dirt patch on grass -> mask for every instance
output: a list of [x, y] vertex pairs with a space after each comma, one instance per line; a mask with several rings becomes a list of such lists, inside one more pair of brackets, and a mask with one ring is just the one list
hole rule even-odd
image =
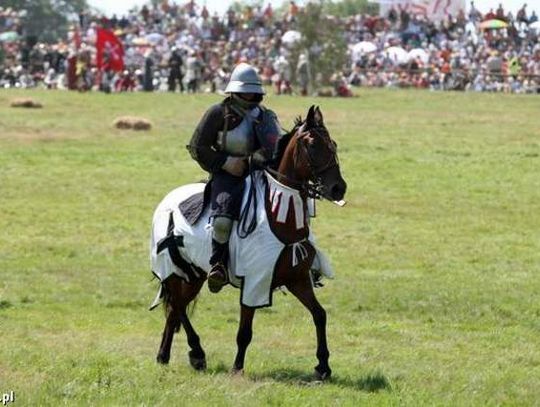
[[11, 101], [10, 106], [16, 108], [24, 108], [35, 109], [39, 109], [43, 108], [43, 105], [39, 102], [31, 98], [16, 98]]
[[113, 126], [118, 129], [128, 130], [143, 131], [147, 131], [151, 129], [152, 125], [150, 121], [146, 119], [138, 117], [130, 116], [124, 116], [118, 118], [113, 122]]

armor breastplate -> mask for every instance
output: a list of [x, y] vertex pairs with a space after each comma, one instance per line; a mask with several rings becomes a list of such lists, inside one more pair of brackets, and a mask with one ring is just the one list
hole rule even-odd
[[248, 112], [244, 117], [240, 124], [231, 130], [227, 130], [226, 135], [222, 130], [218, 134], [218, 138], [217, 143], [221, 151], [225, 152], [233, 156], [244, 156], [248, 155], [254, 151], [255, 147], [254, 119]]

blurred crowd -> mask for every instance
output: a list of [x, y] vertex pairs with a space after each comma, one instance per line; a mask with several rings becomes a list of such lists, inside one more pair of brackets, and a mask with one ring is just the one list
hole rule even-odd
[[[193, 0], [183, 4], [165, 0], [158, 5], [146, 5], [121, 16], [106, 17], [90, 12], [81, 13], [66, 38], [50, 44], [30, 40], [25, 34], [26, 13], [0, 8], [0, 87], [45, 87], [51, 89], [101, 90], [106, 92], [135, 91], [219, 92], [224, 89], [230, 72], [238, 62], [247, 62], [257, 67], [265, 84], [272, 86], [275, 93], [308, 95], [317, 90], [321, 95], [352, 96], [355, 87], [425, 88], [435, 90], [461, 90], [518, 93], [540, 93], [540, 27], [535, 13], [528, 13], [526, 4], [514, 13], [500, 5], [483, 16], [471, 2], [470, 10], [437, 22], [401, 9], [390, 9], [386, 16], [358, 15], [340, 18], [325, 16], [342, 26], [348, 49], [348, 62], [333, 74], [328, 89], [323, 86], [323, 79], [310, 62], [317, 58], [318, 48], [330, 44], [318, 44], [310, 49], [297, 50], [303, 34], [299, 33], [298, 18], [305, 10], [293, 1], [279, 14], [270, 6], [245, 6], [241, 9], [230, 9], [224, 16], [213, 13]], [[99, 72], [95, 65], [97, 27], [109, 29], [122, 41], [125, 54], [125, 69], [119, 72]]]
[[434, 90], [462, 90], [523, 93], [538, 93], [540, 81], [540, 53], [538, 16], [533, 12], [528, 16], [526, 3], [514, 15], [500, 4], [495, 11], [491, 10], [484, 15], [477, 10], [472, 1], [468, 13], [461, 12], [438, 23], [431, 21], [420, 15], [410, 15], [407, 11], [391, 9], [385, 19], [362, 16], [351, 17], [347, 22], [348, 43], [355, 43], [351, 48], [352, 69], [344, 75], [348, 83], [364, 86], [405, 87], [428, 88]]

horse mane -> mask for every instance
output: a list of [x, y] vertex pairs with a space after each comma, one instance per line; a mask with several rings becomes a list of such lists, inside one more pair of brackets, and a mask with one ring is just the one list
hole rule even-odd
[[282, 159], [286, 149], [291, 139], [297, 131], [299, 127], [303, 125], [304, 121], [302, 119], [299, 115], [294, 121], [294, 126], [292, 130], [280, 137], [276, 145], [276, 146], [271, 166], [273, 169], [277, 169]]

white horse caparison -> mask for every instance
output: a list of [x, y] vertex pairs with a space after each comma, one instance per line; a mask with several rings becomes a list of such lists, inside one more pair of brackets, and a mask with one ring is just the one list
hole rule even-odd
[[[297, 216], [307, 217], [307, 202], [309, 195], [338, 202], [343, 199], [347, 186], [341, 175], [335, 142], [331, 138], [324, 124], [322, 113], [318, 107], [311, 106], [305, 120], [297, 120], [295, 128], [280, 140], [277, 155], [277, 166], [268, 169], [279, 182], [288, 188], [296, 190], [302, 202], [302, 214], [300, 215], [294, 205], [289, 205], [286, 215], [272, 210], [272, 201], [267, 191], [263, 202], [271, 231], [284, 245], [274, 267], [271, 288], [286, 287], [311, 313], [316, 327], [318, 364], [315, 368], [315, 374], [320, 379], [329, 378], [331, 374], [326, 336], [326, 312], [315, 297], [310, 271], [316, 252], [309, 239], [309, 222], [299, 222]], [[173, 336], [183, 325], [190, 346], [189, 359], [193, 368], [201, 370], [206, 368], [206, 357], [198, 336], [187, 315], [187, 307], [196, 298], [206, 279], [207, 264], [194, 264], [189, 253], [180, 254], [183, 237], [173, 235], [171, 210], [202, 187], [179, 187], [187, 193], [169, 194], [159, 206], [154, 215], [154, 220], [167, 218], [167, 223], [160, 222], [159, 230], [153, 230], [151, 254], [155, 255], [159, 251], [167, 250], [168, 265], [173, 271], [162, 283], [164, 305], [166, 309], [166, 322], [156, 361], [165, 364], [169, 362]], [[237, 352], [232, 368], [232, 372], [242, 372], [247, 348], [252, 338], [252, 324], [256, 307], [241, 305], [240, 321], [237, 336]], [[294, 261], [295, 249], [301, 244], [304, 255]], [[208, 259], [210, 250], [198, 247], [198, 250], [208, 250]]]

